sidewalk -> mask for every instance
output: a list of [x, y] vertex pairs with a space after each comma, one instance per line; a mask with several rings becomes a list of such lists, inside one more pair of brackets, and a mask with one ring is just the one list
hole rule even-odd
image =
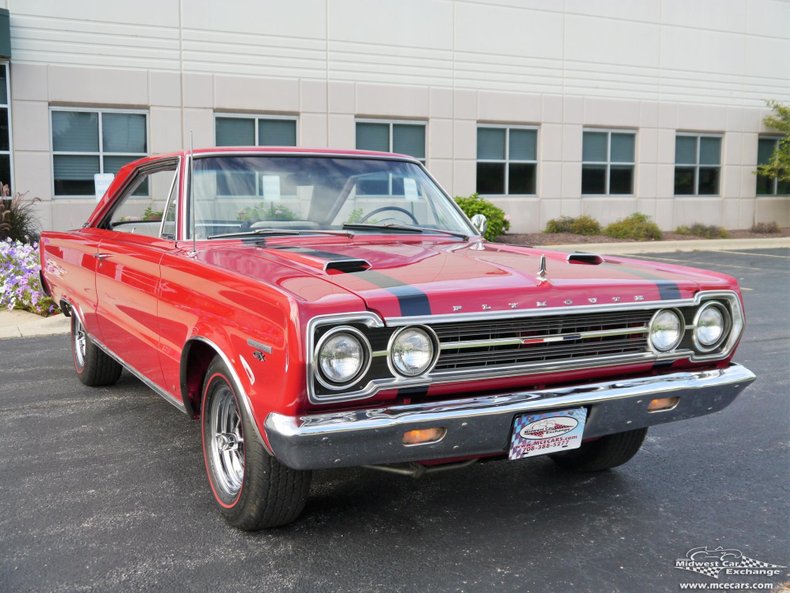
[[656, 253], [702, 251], [729, 251], [761, 249], [790, 248], [790, 237], [775, 237], [762, 239], [710, 239], [688, 240], [631, 242], [615, 243], [584, 243], [561, 245], [544, 245], [535, 247], [568, 252], [575, 251], [597, 253], [603, 255], [625, 255], [645, 253]]
[[[577, 251], [615, 255], [625, 255], [645, 253], [662, 253], [682, 251], [729, 251], [757, 249], [790, 248], [790, 236], [782, 238], [695, 240], [635, 242], [613, 243], [584, 243], [564, 245], [535, 246], [544, 249], [570, 252]], [[46, 318], [31, 313], [20, 311], [8, 311], [3, 308], [0, 312], [0, 339], [65, 334], [70, 331], [70, 320], [61, 314]]]
[[44, 336], [69, 333], [70, 329], [70, 319], [61, 314], [45, 318], [35, 314], [23, 311], [1, 309], [0, 314], [0, 339], [9, 338]]

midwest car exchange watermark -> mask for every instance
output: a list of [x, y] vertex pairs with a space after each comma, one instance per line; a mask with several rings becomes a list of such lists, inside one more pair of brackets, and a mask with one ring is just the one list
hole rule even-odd
[[[751, 582], [738, 582], [728, 581], [695, 583], [689, 582], [680, 584], [680, 590], [788, 590], [776, 582], [785, 574], [786, 566], [774, 564], [746, 556], [738, 549], [718, 547], [712, 549], [706, 546], [689, 549], [684, 558], [675, 559], [674, 568], [694, 572], [717, 580], [721, 577], [735, 577], [739, 580], [744, 577], [748, 577]], [[774, 582], [752, 582], [755, 577], [761, 579], [770, 579]]]

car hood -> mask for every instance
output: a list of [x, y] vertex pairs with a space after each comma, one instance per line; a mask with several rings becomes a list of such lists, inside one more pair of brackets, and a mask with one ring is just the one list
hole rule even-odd
[[[319, 281], [330, 292], [339, 288], [360, 297], [369, 309], [384, 317], [396, 317], [529, 309], [648, 301], [668, 301], [690, 298], [700, 289], [725, 289], [733, 287], [733, 280], [725, 275], [660, 263], [650, 263], [609, 256], [573, 255], [542, 249], [483, 242], [460, 242], [456, 240], [377, 240], [358, 237], [349, 240], [331, 237], [319, 243], [303, 241], [261, 245], [236, 243], [204, 253], [207, 261], [270, 281], [272, 266], [279, 264], [289, 270], [289, 275], [310, 279], [309, 283], [290, 283], [289, 290], [310, 301], [316, 293], [314, 281]], [[299, 286], [310, 286], [310, 294], [300, 291]], [[260, 261], [260, 266], [249, 265], [256, 260]]]

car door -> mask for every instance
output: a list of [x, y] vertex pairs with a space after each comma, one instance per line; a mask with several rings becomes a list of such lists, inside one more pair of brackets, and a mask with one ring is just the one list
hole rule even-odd
[[178, 159], [170, 159], [148, 164], [133, 176], [114, 207], [100, 224], [101, 238], [96, 259], [97, 317], [102, 341], [113, 354], [139, 375], [162, 389], [162, 372], [159, 360], [159, 330], [158, 294], [160, 282], [160, 263], [164, 253], [174, 248], [175, 242], [171, 234], [163, 231], [162, 219], [170, 196], [176, 196], [178, 189]]

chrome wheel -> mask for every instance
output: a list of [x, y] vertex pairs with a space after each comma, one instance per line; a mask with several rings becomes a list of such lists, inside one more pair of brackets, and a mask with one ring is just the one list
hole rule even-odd
[[220, 489], [225, 497], [233, 498], [239, 493], [243, 482], [245, 467], [244, 443], [241, 424], [241, 416], [234, 396], [229, 387], [224, 384], [218, 387], [211, 398], [208, 421], [208, 444], [216, 486]]
[[74, 320], [74, 333], [73, 337], [74, 343], [74, 349], [76, 361], [80, 368], [84, 367], [85, 363], [87, 342], [87, 337], [84, 329], [78, 318], [75, 315]]

